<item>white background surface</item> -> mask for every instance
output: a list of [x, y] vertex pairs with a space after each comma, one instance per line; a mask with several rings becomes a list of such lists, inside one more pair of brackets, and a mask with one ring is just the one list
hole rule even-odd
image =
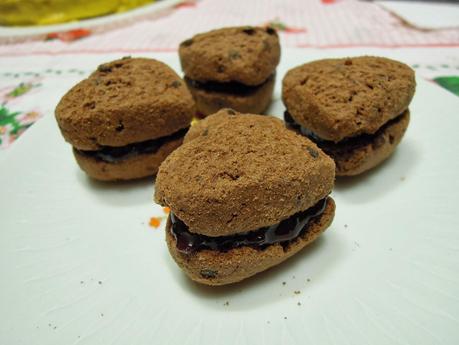
[[[46, 116], [25, 133], [4, 157], [0, 174], [0, 344], [358, 344], [457, 344], [459, 337], [459, 222], [457, 217], [459, 164], [457, 138], [459, 99], [429, 82], [418, 80], [418, 88], [411, 107], [411, 124], [405, 137], [393, 157], [380, 167], [362, 176], [337, 181], [333, 196], [337, 204], [336, 216], [332, 225], [317, 242], [284, 264], [237, 285], [220, 288], [206, 288], [190, 282], [175, 265], [167, 251], [162, 230], [154, 230], [147, 225], [150, 217], [161, 213], [160, 207], [153, 204], [153, 180], [119, 184], [103, 184], [91, 181], [77, 168], [68, 145], [62, 139], [52, 116]], [[287, 69], [314, 58], [329, 56], [330, 52], [285, 51], [278, 72], [276, 97], [270, 113], [281, 116], [284, 108], [279, 100], [281, 78]], [[178, 70], [176, 55], [155, 55]], [[49, 102], [56, 102], [70, 85], [61, 85], [61, 93], [57, 92]], [[112, 57], [90, 56], [86, 61], [107, 60]]]

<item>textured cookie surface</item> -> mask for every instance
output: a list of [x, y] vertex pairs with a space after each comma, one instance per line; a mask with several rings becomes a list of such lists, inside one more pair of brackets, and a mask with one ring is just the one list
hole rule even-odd
[[300, 211], [305, 210], [330, 193], [334, 183], [335, 166], [333, 160], [326, 155], [311, 141], [285, 128], [282, 121], [269, 116], [238, 114], [231, 110], [225, 109], [205, 119], [190, 129], [183, 145], [172, 153], [162, 164], [157, 175], [155, 200], [159, 203], [168, 207], [189, 227], [189, 231], [210, 236], [222, 236], [256, 229], [277, 223]]
[[415, 88], [415, 82], [414, 71], [405, 64], [389, 59], [377, 57], [355, 57], [355, 58], [319, 60], [294, 68], [287, 73], [283, 81], [282, 96], [284, 103], [292, 117], [301, 125], [311, 130], [321, 138], [337, 142], [346, 138], [365, 133], [371, 134], [376, 132], [383, 124], [401, 114], [408, 106], [414, 94]]
[[270, 28], [250, 27], [230, 27], [199, 34], [181, 43], [179, 49], [179, 54], [182, 68], [186, 76], [192, 79], [200, 81], [210, 81], [225, 82], [234, 81], [249, 85], [258, 85], [262, 83], [272, 74], [280, 60], [280, 48], [279, 41], [276, 31]]
[[102, 181], [112, 181], [131, 180], [156, 175], [160, 165], [168, 155], [182, 144], [183, 137], [167, 141], [155, 152], [139, 154], [121, 161], [113, 163], [107, 162], [91, 157], [89, 157], [74, 149], [73, 152], [76, 160], [81, 169], [94, 179]]
[[195, 87], [189, 83], [187, 83], [189, 89], [196, 103], [197, 112], [205, 116], [212, 114], [223, 108], [231, 108], [244, 113], [261, 114], [269, 107], [276, 79], [272, 78], [258, 87], [252, 92], [245, 94], [236, 94], [205, 90]]
[[87, 78], [76, 85], [61, 99], [56, 109], [56, 118], [64, 138], [75, 147], [82, 150], [98, 150], [100, 146], [120, 146], [166, 136], [188, 126], [195, 111], [194, 102], [182, 79], [170, 68], [161, 62], [152, 59], [140, 58], [126, 58], [101, 65], [98, 69]]
[[337, 144], [336, 148], [328, 149], [324, 146], [323, 149], [327, 154], [335, 160], [337, 176], [354, 176], [371, 169], [378, 165], [390, 156], [400, 142], [408, 126], [410, 117], [409, 111], [405, 111], [400, 117], [390, 122], [378, 131], [371, 142], [362, 145], [354, 146], [345, 144], [341, 145]]
[[308, 231], [291, 242], [289, 246], [285, 247], [279, 244], [270, 245], [264, 250], [255, 249], [247, 246], [233, 249], [226, 252], [222, 252], [210, 250], [204, 250], [189, 255], [179, 252], [176, 247], [176, 241], [170, 230], [170, 218], [166, 227], [166, 239], [170, 253], [176, 262], [192, 280], [208, 285], [223, 285], [237, 282], [276, 265], [287, 259], [295, 254], [312, 242], [330, 225], [334, 217], [335, 205], [332, 199], [329, 198], [326, 209], [322, 215], [312, 220], [309, 224]]

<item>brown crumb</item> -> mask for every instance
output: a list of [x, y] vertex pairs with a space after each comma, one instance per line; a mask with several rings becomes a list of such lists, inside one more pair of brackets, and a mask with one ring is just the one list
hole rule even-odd
[[298, 290], [295, 290], [294, 293], [295, 294], [299, 294], [302, 293]]
[[229, 301], [227, 301], [223, 304], [226, 306], [229, 306]]

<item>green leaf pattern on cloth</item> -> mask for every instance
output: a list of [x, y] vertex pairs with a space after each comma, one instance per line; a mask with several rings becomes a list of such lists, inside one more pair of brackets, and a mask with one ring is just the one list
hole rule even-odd
[[40, 83], [32, 82], [28, 82], [24, 82], [11, 86], [7, 87], [0, 91], [0, 98], [1, 102], [0, 107], [0, 148], [6, 148], [13, 142], [28, 128], [43, 115], [38, 110], [21, 111], [23, 110], [13, 110], [16, 99], [25, 95], [31, 90], [40, 86]]
[[456, 95], [459, 96], [459, 76], [440, 76], [442, 77], [438, 77], [434, 78], [434, 81], [439, 85]]

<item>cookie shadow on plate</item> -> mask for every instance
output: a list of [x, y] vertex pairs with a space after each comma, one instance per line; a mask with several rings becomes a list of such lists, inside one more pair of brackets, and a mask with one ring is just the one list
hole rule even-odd
[[313, 288], [328, 274], [335, 264], [339, 262], [345, 250], [344, 245], [339, 236], [327, 235], [327, 232], [336, 231], [332, 225], [331, 229], [294, 256], [280, 264], [240, 282], [224, 286], [207, 286], [192, 281], [177, 267], [170, 257], [168, 261], [173, 278], [182, 289], [184, 293], [200, 300], [205, 305], [218, 309], [226, 306], [230, 310], [246, 310], [265, 306], [283, 299], [291, 299], [294, 304], [305, 299], [307, 290]]
[[154, 186], [155, 178], [151, 176], [130, 181], [107, 182], [94, 180], [78, 169], [76, 173], [77, 176], [76, 180], [95, 197], [105, 204], [116, 206], [127, 206], [138, 205], [148, 203], [153, 203]]
[[378, 199], [384, 195], [399, 187], [401, 182], [408, 178], [412, 171], [419, 162], [421, 155], [418, 148], [413, 141], [408, 139], [402, 142], [392, 155], [378, 166], [360, 175], [347, 177], [348, 176], [337, 177], [333, 194], [340, 199], [343, 198], [348, 202], [359, 204]]

